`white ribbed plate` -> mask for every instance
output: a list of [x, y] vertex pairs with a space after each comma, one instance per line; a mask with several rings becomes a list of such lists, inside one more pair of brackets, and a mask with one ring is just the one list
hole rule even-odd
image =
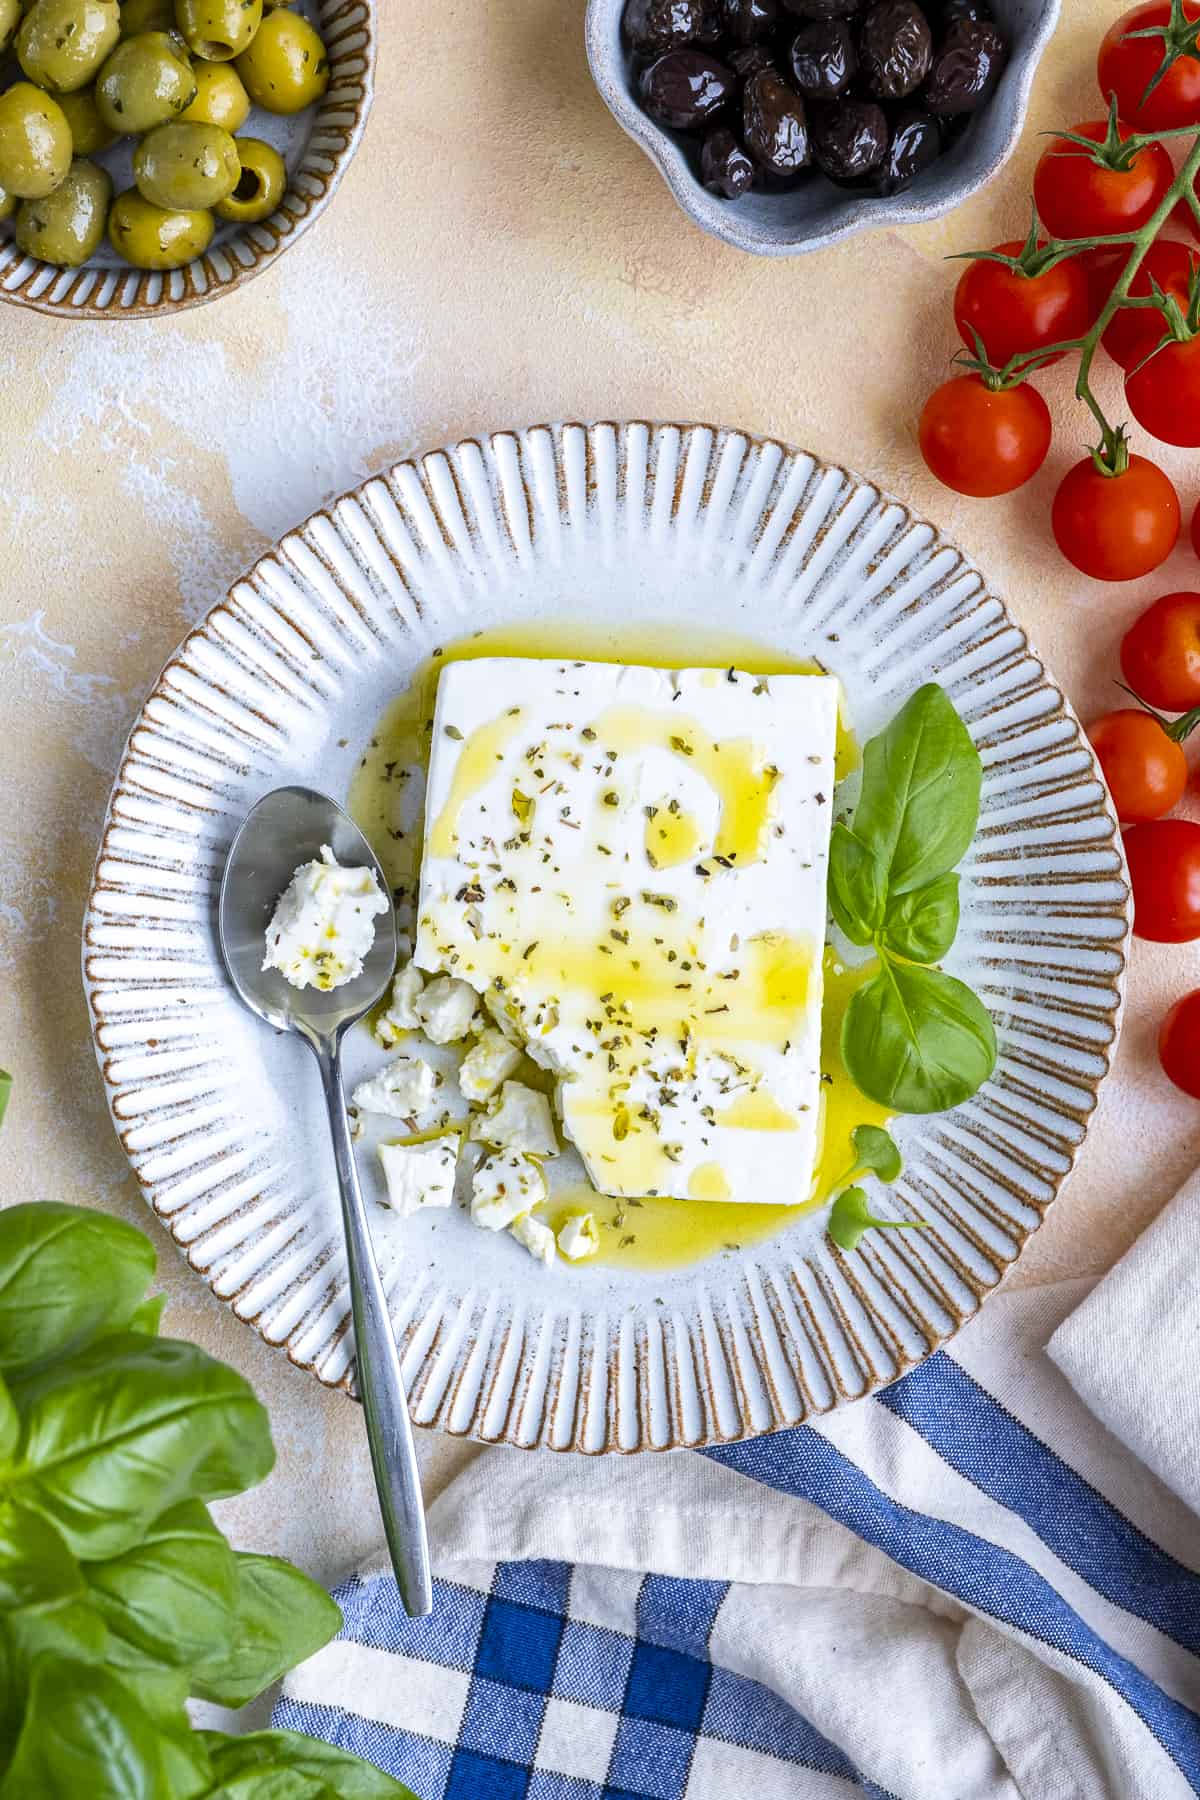
[[771, 1242], [670, 1273], [540, 1266], [455, 1212], [399, 1220], [380, 1210], [378, 1240], [417, 1420], [460, 1434], [592, 1451], [716, 1443], [798, 1422], [896, 1377], [952, 1334], [1017, 1258], [1071, 1168], [1113, 1051], [1121, 1007], [1129, 902], [1118, 832], [1088, 744], [1066, 702], [979, 573], [932, 529], [862, 480], [780, 445], [707, 426], [546, 427], [473, 441], [402, 464], [321, 512], [267, 555], [180, 647], [137, 721], [114, 789], [85, 926], [84, 970], [113, 1120], [150, 1203], [217, 1294], [323, 1382], [350, 1386], [352, 1349], [333, 1175], [315, 1072], [299, 1042], [276, 1037], [240, 1009], [221, 973], [214, 936], [216, 886], [233, 830], [263, 791], [301, 780], [343, 795], [373, 721], [435, 646], [484, 628], [543, 618], [568, 637], [571, 618], [631, 632], [647, 621], [750, 634], [788, 653], [816, 654], [843, 679], [857, 731], [870, 736], [923, 680], [940, 680], [965, 719], [985, 763], [981, 830], [964, 866], [964, 924], [947, 966], [976, 986], [996, 1017], [1002, 1050], [994, 1081], [956, 1113], [900, 1123], [906, 1169], [893, 1203], [931, 1222], [926, 1233], [873, 1233], [849, 1256], [829, 1244], [820, 1214], [803, 1216]]

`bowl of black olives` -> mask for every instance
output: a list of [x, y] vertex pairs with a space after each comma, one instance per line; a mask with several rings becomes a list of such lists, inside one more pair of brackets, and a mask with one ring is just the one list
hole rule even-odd
[[588, 0], [587, 49], [594, 80], [616, 120], [652, 159], [685, 212], [704, 229], [745, 251], [784, 256], [822, 248], [867, 226], [917, 222], [946, 212], [983, 185], [1005, 162], [1019, 136], [1037, 63], [1057, 21], [1061, 0]]
[[143, 318], [210, 301], [252, 279], [295, 241], [328, 204], [361, 138], [372, 96], [375, 43], [371, 0], [0, 0], [0, 52], [11, 52], [0, 74], [0, 299], [70, 318]]

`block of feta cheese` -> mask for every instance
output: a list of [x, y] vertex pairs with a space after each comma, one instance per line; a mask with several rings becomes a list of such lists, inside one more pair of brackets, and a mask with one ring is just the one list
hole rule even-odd
[[547, 1265], [552, 1264], [556, 1257], [556, 1242], [554, 1232], [542, 1221], [531, 1213], [518, 1218], [509, 1228], [511, 1234], [538, 1261]]
[[564, 1222], [557, 1234], [557, 1247], [560, 1254], [569, 1261], [583, 1260], [596, 1254], [600, 1247], [599, 1231], [593, 1214], [589, 1212], [579, 1215], [573, 1215]]
[[518, 1066], [521, 1060], [521, 1049], [495, 1027], [485, 1028], [464, 1058], [459, 1071], [459, 1088], [464, 1097], [473, 1102], [481, 1103], [489, 1099]]
[[385, 1048], [390, 1048], [400, 1041], [405, 1032], [420, 1029], [421, 1022], [416, 1010], [416, 1004], [425, 986], [425, 977], [413, 962], [409, 962], [395, 977], [387, 1011], [377, 1019], [374, 1031], [375, 1039]]
[[379, 1153], [388, 1189], [388, 1206], [406, 1218], [425, 1208], [448, 1208], [452, 1204], [461, 1136], [457, 1133], [449, 1133], [423, 1141], [380, 1145]]
[[550, 1156], [559, 1153], [550, 1104], [545, 1095], [521, 1083], [505, 1080], [499, 1097], [492, 1100], [485, 1112], [474, 1114], [470, 1129], [470, 1138], [498, 1147], [533, 1155]]
[[364, 959], [375, 939], [375, 918], [388, 910], [389, 904], [371, 868], [350, 868], [339, 865], [329, 845], [322, 848], [321, 857], [298, 867], [275, 907], [267, 931], [263, 970], [276, 969], [296, 988], [315, 987], [326, 992], [351, 980], [361, 973]]
[[414, 960], [430, 974], [451, 974], [487, 997], [488, 1010], [517, 1029], [531, 1057], [557, 1075], [560, 1116], [598, 1191], [618, 1195], [793, 1204], [808, 1198], [819, 1136], [822, 965], [839, 685], [833, 678], [522, 659], [482, 659], [450, 665], [441, 674], [433, 730]]
[[504, 1229], [547, 1198], [547, 1185], [545, 1177], [538, 1164], [519, 1152], [499, 1151], [481, 1160], [472, 1177], [471, 1218], [484, 1229], [496, 1231]]
[[422, 1059], [399, 1056], [375, 1075], [358, 1084], [353, 1091], [352, 1103], [357, 1110], [406, 1119], [419, 1115], [430, 1105], [436, 1090], [445, 1079]]

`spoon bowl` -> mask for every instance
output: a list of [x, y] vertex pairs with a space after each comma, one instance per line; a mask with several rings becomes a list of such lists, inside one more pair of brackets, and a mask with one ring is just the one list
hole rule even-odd
[[300, 866], [317, 858], [327, 844], [343, 867], [371, 869], [384, 895], [388, 893], [382, 870], [365, 837], [338, 803], [312, 789], [295, 786], [274, 790], [256, 804], [235, 836], [222, 878], [218, 911], [219, 943], [226, 970], [242, 1003], [272, 1027], [300, 1035], [317, 1059], [327, 1106], [343, 1218], [356, 1353], [356, 1373], [385, 1532], [402, 1601], [410, 1616], [426, 1615], [432, 1607], [431, 1577], [420, 1483], [398, 1348], [376, 1259], [356, 1165], [340, 1063], [341, 1042], [347, 1029], [378, 1003], [392, 978], [398, 953], [393, 903], [376, 921], [374, 938], [359, 975], [330, 990], [293, 987], [278, 970], [262, 968], [266, 934], [275, 904]]
[[[278, 788], [259, 801], [238, 831], [228, 856], [220, 891], [219, 930], [222, 953], [229, 976], [243, 1003], [277, 1030], [294, 1030], [309, 1038], [336, 1038], [375, 1006], [388, 987], [397, 959], [397, 936], [394, 910], [383, 871], [365, 836], [341, 806], [315, 790], [294, 786]], [[318, 858], [327, 844], [341, 865], [370, 868], [390, 905], [375, 921], [375, 938], [358, 977], [330, 990], [294, 987], [277, 969], [262, 967], [266, 932], [275, 904], [300, 865]]]

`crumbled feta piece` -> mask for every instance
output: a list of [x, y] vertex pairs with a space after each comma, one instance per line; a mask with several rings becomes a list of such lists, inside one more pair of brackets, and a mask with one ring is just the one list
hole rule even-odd
[[557, 1250], [569, 1261], [579, 1261], [596, 1254], [600, 1247], [599, 1231], [593, 1214], [589, 1212], [581, 1215], [574, 1215], [567, 1219], [557, 1234]]
[[425, 986], [425, 978], [420, 969], [410, 962], [396, 975], [388, 1008], [375, 1025], [375, 1038], [385, 1048], [393, 1048], [406, 1031], [420, 1029], [420, 1021], [416, 1009], [416, 1003]]
[[469, 1101], [482, 1102], [490, 1098], [521, 1061], [521, 1051], [499, 1030], [486, 1027], [464, 1059], [459, 1072], [459, 1085], [462, 1093]]
[[518, 1152], [504, 1151], [490, 1155], [481, 1161], [472, 1178], [471, 1218], [483, 1228], [494, 1231], [502, 1230], [547, 1198], [547, 1184], [544, 1174], [536, 1163]]
[[374, 917], [388, 911], [389, 901], [380, 888], [373, 869], [339, 866], [329, 845], [322, 848], [320, 858], [299, 866], [276, 904], [266, 935], [266, 951], [262, 968], [278, 970], [292, 986], [330, 991], [361, 974], [364, 959], [375, 939]]
[[509, 1228], [511, 1235], [526, 1248], [535, 1260], [548, 1265], [554, 1262], [556, 1254], [556, 1242], [553, 1230], [531, 1213], [516, 1220]]
[[499, 1099], [493, 1098], [486, 1113], [475, 1117], [470, 1128], [470, 1138], [498, 1147], [543, 1156], [558, 1154], [558, 1146], [550, 1105], [545, 1095], [521, 1083], [505, 1080]]
[[425, 1208], [448, 1208], [452, 1205], [456, 1169], [461, 1140], [459, 1133], [449, 1133], [425, 1141], [380, 1145], [379, 1153], [388, 1187], [388, 1205], [405, 1218]]
[[428, 982], [416, 1001], [415, 1010], [420, 1027], [433, 1043], [443, 1045], [460, 1040], [468, 1034], [478, 1009], [478, 995], [467, 982], [443, 974]]
[[360, 1083], [353, 1091], [352, 1104], [361, 1111], [376, 1113], [407, 1119], [417, 1116], [429, 1106], [436, 1088], [442, 1083], [443, 1077], [427, 1063], [419, 1059], [402, 1056], [395, 1059], [372, 1077]]

